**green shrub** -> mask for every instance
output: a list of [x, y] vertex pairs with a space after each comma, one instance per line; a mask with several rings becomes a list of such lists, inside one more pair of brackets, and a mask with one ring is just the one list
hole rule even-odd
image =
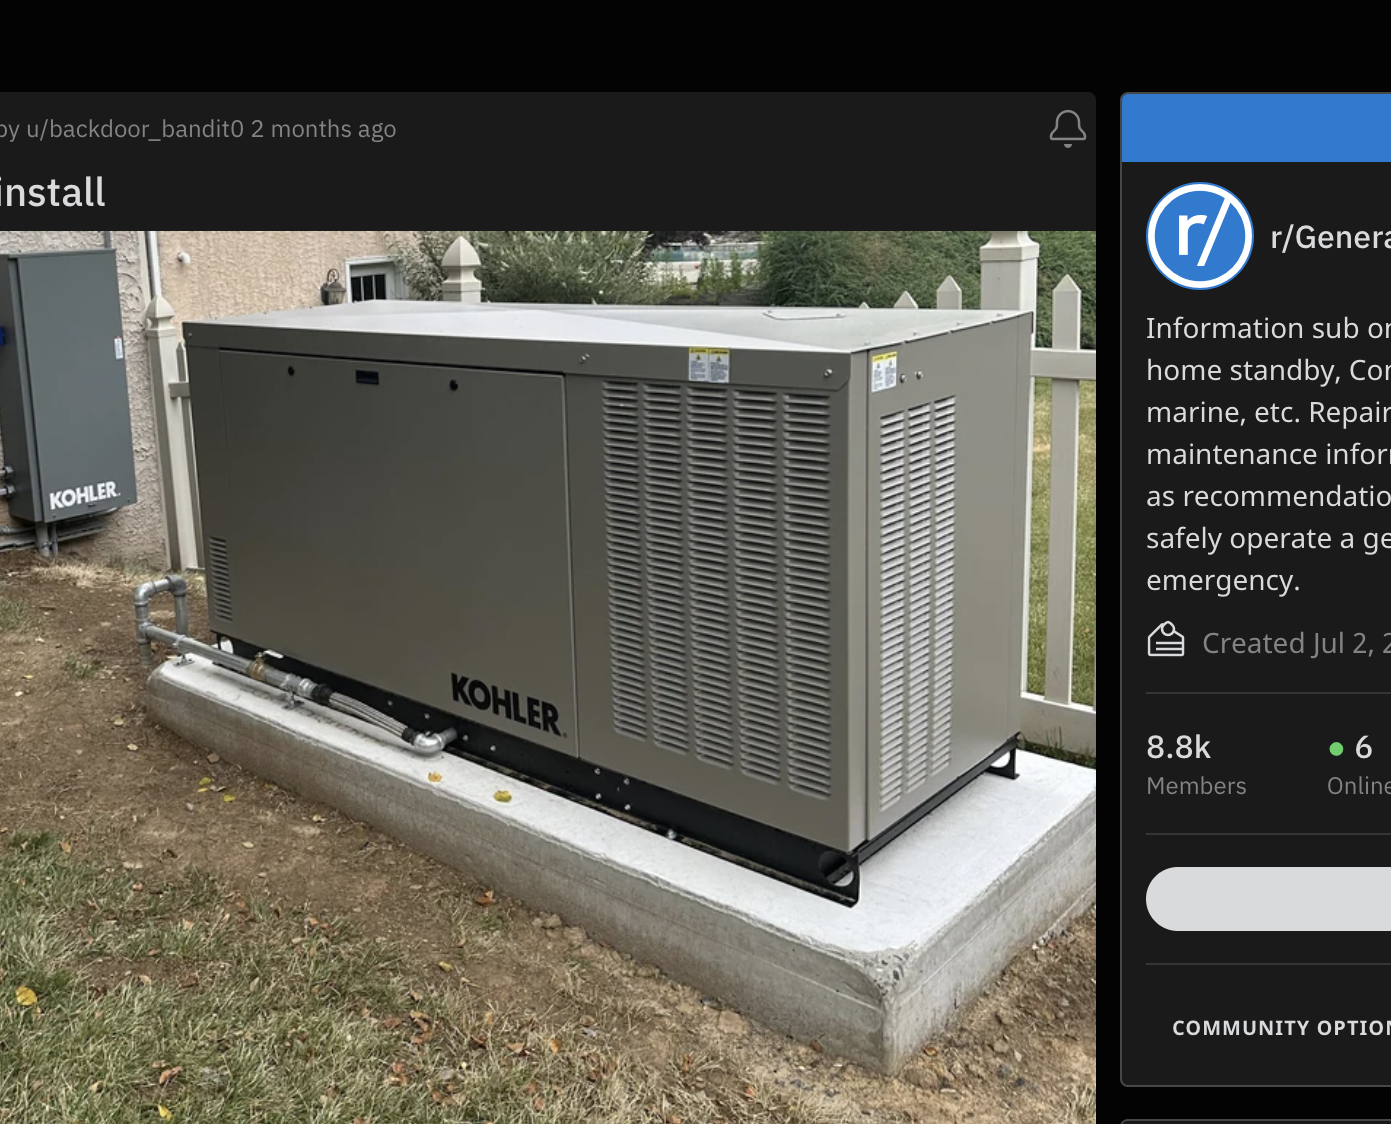
[[646, 256], [646, 231], [418, 231], [410, 241], [393, 243], [392, 253], [414, 299], [440, 300], [446, 272], [441, 261], [450, 246], [461, 234], [473, 244], [480, 258], [479, 276], [485, 301], [501, 303], [566, 303], [643, 304], [656, 302], [663, 294]]
[[[764, 299], [770, 304], [844, 308], [866, 303], [873, 307], [890, 307], [906, 290], [922, 308], [935, 308], [937, 287], [950, 275], [963, 288], [963, 308], [980, 307], [980, 248], [990, 239], [989, 231], [767, 231], [760, 246], [758, 276]], [[1040, 244], [1039, 271], [1038, 344], [1047, 347], [1051, 342], [1051, 290], [1069, 273], [1083, 291], [1082, 346], [1095, 348], [1095, 231], [1030, 231], [1030, 236]]]
[[479, 275], [486, 300], [494, 302], [556, 303], [645, 304], [658, 300], [658, 286], [645, 251], [646, 231], [519, 231], [515, 232], [479, 232], [476, 244], [482, 264]]

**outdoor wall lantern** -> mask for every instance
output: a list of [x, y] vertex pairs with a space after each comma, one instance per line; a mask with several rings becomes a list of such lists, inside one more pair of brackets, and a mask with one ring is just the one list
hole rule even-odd
[[323, 305], [337, 305], [343, 303], [347, 291], [340, 280], [339, 272], [335, 269], [329, 269], [325, 283], [321, 287], [321, 297]]

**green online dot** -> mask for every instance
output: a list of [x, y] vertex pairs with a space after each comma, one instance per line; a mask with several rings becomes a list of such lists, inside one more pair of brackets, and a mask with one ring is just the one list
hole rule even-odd
[[1330, 754], [1334, 756], [1340, 756], [1343, 752], [1343, 745], [1339, 742], [1334, 742], [1330, 745], [1329, 750]]

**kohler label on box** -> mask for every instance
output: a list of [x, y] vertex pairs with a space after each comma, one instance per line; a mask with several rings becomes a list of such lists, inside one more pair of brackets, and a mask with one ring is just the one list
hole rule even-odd
[[523, 698], [516, 692], [507, 690], [456, 674], [451, 674], [452, 696], [455, 702], [462, 702], [474, 709], [485, 710], [513, 721], [564, 738], [557, 725], [559, 710], [554, 704], [532, 697]]
[[49, 493], [49, 507], [53, 510], [59, 510], [81, 505], [89, 505], [100, 501], [120, 498], [114, 482], [109, 481], [98, 484], [90, 484]]

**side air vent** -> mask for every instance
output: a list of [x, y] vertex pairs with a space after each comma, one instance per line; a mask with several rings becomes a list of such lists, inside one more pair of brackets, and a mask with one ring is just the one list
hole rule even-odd
[[881, 418], [879, 432], [882, 485], [879, 521], [881, 580], [881, 808], [888, 808], [950, 764], [951, 750], [955, 508], [955, 399], [947, 398]]
[[210, 538], [208, 544], [208, 566], [207, 570], [208, 590], [215, 614], [222, 621], [232, 621], [232, 606], [230, 565], [227, 541], [220, 538]]

